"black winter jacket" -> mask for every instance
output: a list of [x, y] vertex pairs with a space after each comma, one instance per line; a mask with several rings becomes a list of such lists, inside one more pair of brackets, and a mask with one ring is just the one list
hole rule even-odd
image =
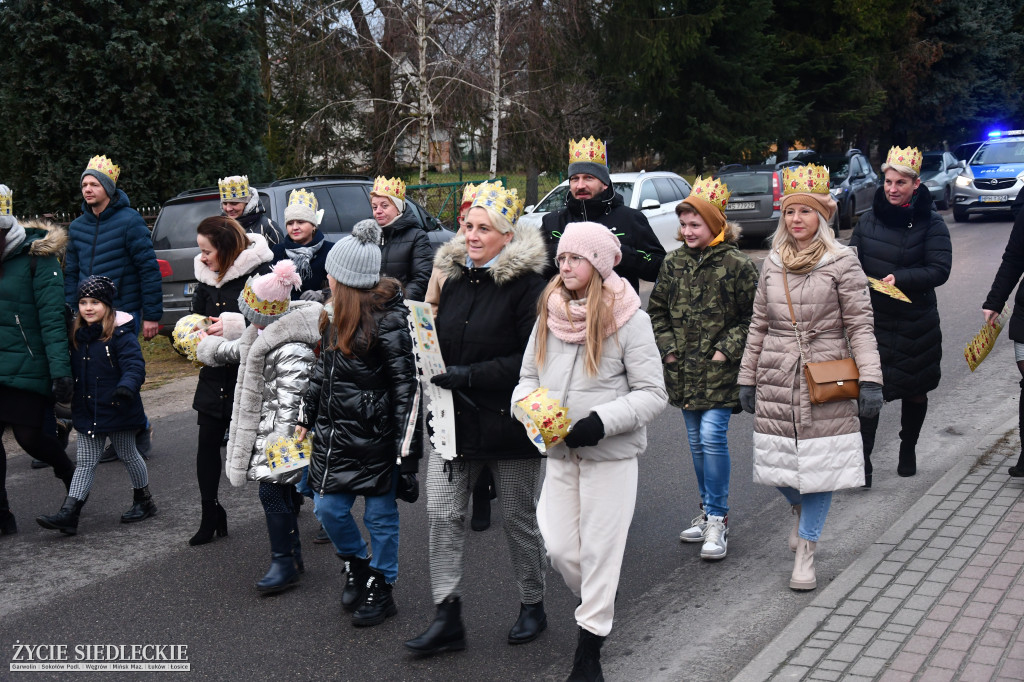
[[542, 221], [542, 231], [548, 246], [548, 258], [544, 274], [548, 279], [558, 272], [554, 264], [558, 243], [568, 222], [592, 221], [608, 227], [619, 239], [621, 244], [622, 260], [613, 270], [632, 284], [635, 291], [639, 292], [639, 279], [655, 282], [666, 253], [642, 211], [625, 206], [623, 197], [610, 187], [593, 199], [579, 201], [566, 192], [566, 208], [544, 214]]
[[281, 232], [271, 219], [261, 201], [257, 200], [252, 208], [246, 207], [246, 212], [237, 219], [239, 223], [247, 233], [263, 235], [270, 246], [282, 242]]
[[[221, 281], [217, 281], [216, 274], [199, 261], [199, 255], [195, 260], [195, 272], [198, 282], [191, 304], [191, 312], [205, 316], [219, 317], [224, 313], [239, 313], [238, 299], [249, 277], [270, 272], [270, 265], [273, 255], [265, 239], [257, 235], [252, 235], [250, 247], [241, 253]], [[192, 407], [198, 412], [223, 421], [230, 421], [238, 369], [238, 365], [228, 365], [218, 367], [204, 366], [200, 370]]]
[[374, 313], [377, 329], [376, 342], [365, 352], [350, 357], [335, 348], [333, 325], [326, 328], [321, 343], [321, 352], [310, 377], [309, 387], [300, 412], [299, 423], [315, 432], [308, 480], [310, 487], [321, 494], [345, 493], [373, 496], [386, 494], [391, 486], [396, 462], [401, 458], [403, 472], [415, 472], [421, 452], [412, 447], [416, 420], [419, 412], [418, 379], [407, 322], [409, 312], [396, 285], [395, 294], [383, 309]]
[[[71, 359], [74, 387], [72, 406], [72, 418], [74, 427], [77, 431], [91, 435], [138, 430], [145, 426], [146, 420], [139, 392], [145, 378], [145, 363], [135, 331], [135, 324], [131, 315], [118, 311], [116, 320], [119, 324], [108, 341], [101, 341], [102, 323], [81, 326], [75, 333], [77, 347], [71, 346]], [[114, 395], [118, 387], [127, 387], [133, 394], [131, 399], [124, 401]]]
[[880, 279], [892, 273], [895, 277], [895, 285], [909, 297], [912, 303], [902, 302], [871, 289], [876, 337], [884, 376], [884, 396], [887, 401], [922, 395], [936, 388], [940, 380], [941, 343], [942, 339], [935, 289], [947, 281], [952, 265], [952, 251], [949, 233], [942, 217], [932, 209], [932, 196], [922, 184], [915, 194], [909, 207], [896, 207], [889, 203], [881, 187], [876, 192], [872, 208], [859, 219], [849, 244], [855, 247], [866, 276]]
[[524, 353], [536, 319], [537, 300], [546, 283], [541, 274], [548, 254], [537, 228], [516, 226], [513, 239], [501, 252], [491, 268], [466, 267], [465, 236], [457, 237], [440, 248], [435, 263], [445, 276], [435, 320], [439, 344], [446, 367], [470, 366], [470, 387], [453, 391], [457, 453], [467, 459], [521, 459], [541, 456], [528, 437], [525, 429], [509, 412], [513, 389], [517, 386]]
[[[1024, 274], [1024, 211], [1020, 211], [1015, 221], [1002, 257], [1002, 261], [983, 305], [984, 309], [1001, 312], [1009, 296]], [[1008, 333], [1011, 340], [1024, 344], [1024, 287], [1019, 287], [1016, 294], [1014, 306], [1008, 327]]]
[[396, 278], [402, 285], [405, 298], [412, 301], [423, 301], [432, 269], [433, 251], [428, 236], [418, 223], [411, 207], [407, 206], [406, 211], [388, 226], [383, 226], [381, 236], [381, 275]]
[[[326, 265], [327, 256], [335, 243], [325, 239], [324, 234], [318, 230], [314, 232], [312, 240], [306, 247], [321, 245], [309, 262], [310, 271], [308, 275], [298, 272], [302, 278], [302, 284], [300, 289], [292, 292], [292, 300], [297, 300], [303, 292], [314, 290], [319, 292], [328, 288]], [[272, 264], [290, 258], [287, 250], [303, 248], [303, 246], [295, 243], [287, 234], [282, 243], [271, 246], [274, 256]]]

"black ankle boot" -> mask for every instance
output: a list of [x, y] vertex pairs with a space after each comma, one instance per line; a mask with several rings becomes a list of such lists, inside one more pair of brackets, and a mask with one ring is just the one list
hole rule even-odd
[[256, 583], [256, 589], [263, 594], [272, 594], [286, 589], [298, 582], [299, 574], [296, 568], [294, 558], [294, 541], [293, 536], [294, 514], [287, 512], [265, 513], [272, 554], [271, 565], [264, 577]]
[[133, 505], [129, 510], [122, 514], [121, 519], [121, 523], [129, 523], [141, 521], [155, 514], [157, 509], [147, 486], [139, 489], [134, 489], [133, 494]]
[[897, 469], [897, 474], [902, 477], [910, 477], [916, 475], [916, 447], [922, 426], [927, 413], [927, 399], [922, 402], [910, 402], [904, 398], [902, 405], [899, 458]]
[[434, 620], [427, 629], [419, 636], [405, 642], [405, 646], [416, 653], [423, 655], [430, 655], [446, 651], [456, 651], [465, 649], [466, 644], [464, 627], [461, 617], [461, 602], [458, 596], [450, 596], [437, 606], [437, 612]]
[[226, 520], [226, 512], [217, 500], [202, 500], [202, 515], [200, 527], [196, 533], [188, 542], [192, 546], [202, 545], [211, 542], [215, 536], [223, 537], [228, 535]]
[[354, 612], [359, 606], [365, 596], [367, 582], [370, 575], [370, 557], [364, 558], [338, 555], [345, 563], [346, 579], [341, 601], [343, 609], [348, 612]]
[[41, 526], [48, 529], [59, 530], [61, 533], [69, 535], [76, 535], [81, 509], [85, 501], [68, 496], [57, 514], [53, 515], [36, 517], [37, 523]]
[[397, 615], [397, 608], [393, 599], [393, 585], [387, 583], [385, 577], [381, 573], [369, 568], [369, 577], [367, 581], [364, 598], [352, 616], [352, 626], [361, 627], [375, 626], [382, 623], [389, 617]]
[[5, 492], [0, 495], [0, 535], [11, 535], [17, 533], [17, 527], [15, 518], [9, 508], [8, 498]]
[[521, 604], [520, 614], [516, 622], [509, 632], [507, 639], [508, 643], [514, 645], [527, 643], [533, 641], [546, 629], [547, 621], [543, 601], [532, 604]]
[[605, 638], [594, 634], [583, 628], [579, 628], [578, 643], [575, 653], [573, 667], [566, 682], [603, 682], [603, 675], [600, 663], [600, 651]]

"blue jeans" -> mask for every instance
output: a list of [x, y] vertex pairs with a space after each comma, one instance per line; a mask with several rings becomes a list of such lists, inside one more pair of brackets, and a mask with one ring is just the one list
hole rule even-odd
[[[387, 583], [394, 584], [398, 577], [399, 515], [395, 495], [398, 471], [396, 466], [390, 491], [381, 496], [364, 496], [365, 502], [363, 522], [369, 533], [373, 552], [370, 567], [383, 575]], [[358, 495], [342, 493], [321, 494], [314, 492], [314, 513], [325, 529], [339, 555], [365, 558], [368, 554], [367, 545], [351, 513], [351, 509]]]
[[813, 542], [817, 542], [823, 529], [830, 506], [833, 494], [831, 491], [815, 493], [806, 493], [802, 494], [790, 487], [778, 487], [779, 491], [784, 495], [791, 505], [801, 505], [801, 510], [798, 533], [800, 537]]
[[706, 514], [724, 517], [728, 514], [728, 496], [730, 476], [730, 458], [728, 449], [727, 432], [732, 410], [728, 408], [715, 408], [706, 410], [682, 410], [701, 499]]

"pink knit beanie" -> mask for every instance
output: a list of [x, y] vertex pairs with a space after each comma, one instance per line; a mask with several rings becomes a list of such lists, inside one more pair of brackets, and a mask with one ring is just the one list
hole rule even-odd
[[614, 268], [621, 260], [621, 249], [619, 239], [606, 227], [600, 224], [592, 222], [572, 222], [567, 224], [564, 232], [558, 243], [557, 254], [569, 253], [581, 256], [588, 260], [604, 279], [608, 279]]

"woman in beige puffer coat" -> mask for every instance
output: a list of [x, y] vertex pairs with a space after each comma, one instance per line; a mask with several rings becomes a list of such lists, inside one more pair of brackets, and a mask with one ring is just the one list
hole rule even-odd
[[[741, 406], [754, 415], [754, 482], [777, 486], [799, 515], [789, 545], [797, 554], [790, 586], [794, 591], [815, 589], [813, 556], [830, 504], [833, 491], [865, 484], [858, 414], [869, 417], [880, 410], [882, 373], [873, 331], [873, 318], [866, 278], [854, 251], [836, 242], [828, 223], [836, 208], [828, 192], [828, 174], [823, 167], [807, 166], [785, 173], [784, 189], [812, 189], [784, 194], [782, 216], [759, 280], [751, 324], [739, 375]], [[821, 362], [849, 357], [844, 329], [860, 376], [860, 399], [813, 405], [810, 400], [802, 362]], [[787, 282], [800, 338], [794, 332], [783, 279]]]

